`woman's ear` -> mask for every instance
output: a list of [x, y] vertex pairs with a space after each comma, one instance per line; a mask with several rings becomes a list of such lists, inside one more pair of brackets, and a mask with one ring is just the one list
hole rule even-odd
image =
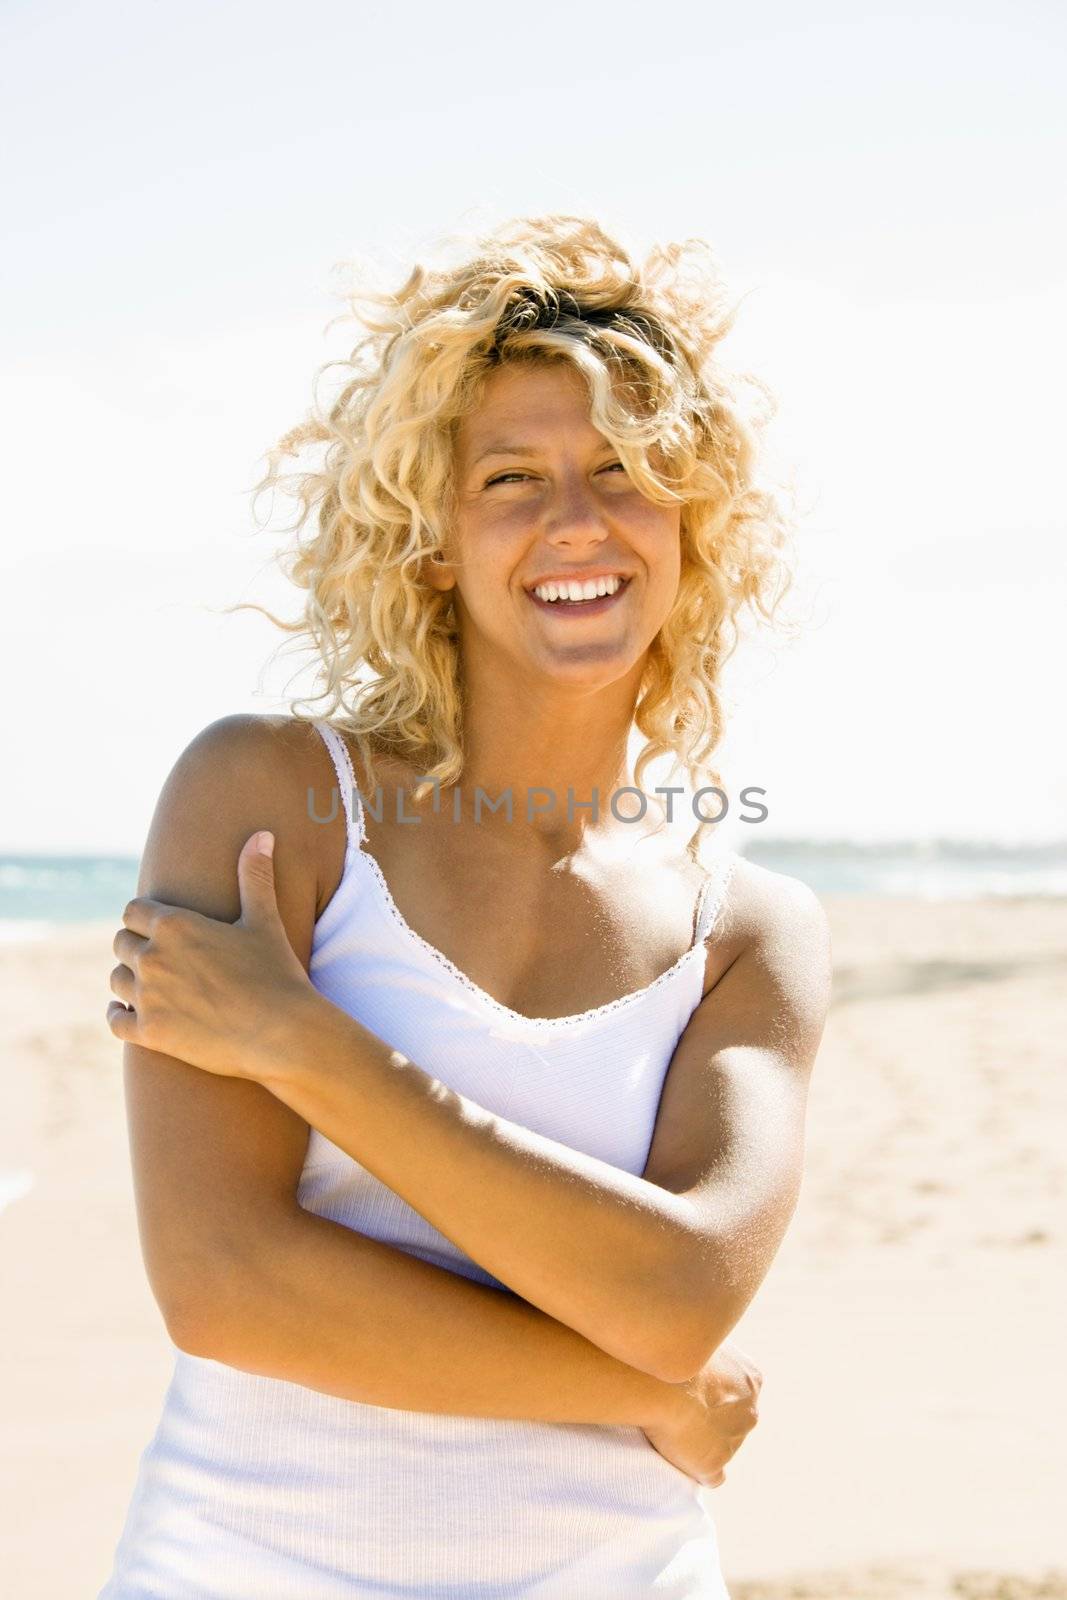
[[422, 576], [429, 585], [441, 592], [445, 592], [455, 586], [455, 578], [450, 566], [445, 560], [443, 552], [438, 550], [422, 562], [420, 570]]

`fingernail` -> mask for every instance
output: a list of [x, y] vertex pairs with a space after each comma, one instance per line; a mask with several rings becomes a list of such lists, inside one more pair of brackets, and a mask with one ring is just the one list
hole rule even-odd
[[272, 833], [268, 832], [261, 832], [257, 837], [257, 848], [258, 852], [268, 857], [273, 856], [274, 842], [274, 837]]

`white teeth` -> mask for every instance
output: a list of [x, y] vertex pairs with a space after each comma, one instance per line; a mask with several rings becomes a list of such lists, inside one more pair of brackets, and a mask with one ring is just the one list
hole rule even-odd
[[572, 602], [580, 602], [616, 593], [624, 580], [616, 574], [605, 578], [587, 580], [583, 584], [576, 581], [560, 582], [550, 582], [537, 586], [533, 592], [541, 599], [549, 602], [562, 599]]

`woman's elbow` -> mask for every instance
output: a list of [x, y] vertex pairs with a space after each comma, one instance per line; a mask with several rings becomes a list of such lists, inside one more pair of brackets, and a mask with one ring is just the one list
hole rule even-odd
[[721, 1340], [710, 1338], [703, 1329], [688, 1333], [683, 1325], [677, 1324], [664, 1332], [657, 1349], [650, 1351], [641, 1364], [644, 1371], [666, 1383], [684, 1383], [696, 1376], [715, 1352]]
[[654, 1344], [641, 1364], [644, 1370], [666, 1382], [681, 1383], [690, 1381], [709, 1362], [741, 1316], [744, 1306], [731, 1296], [724, 1295], [720, 1286], [708, 1284], [703, 1274], [694, 1269], [685, 1274], [681, 1283], [662, 1308]]
[[655, 1318], [645, 1317], [633, 1331], [629, 1350], [621, 1356], [629, 1364], [666, 1383], [683, 1383], [693, 1378], [711, 1358], [730, 1330], [714, 1306], [709, 1307], [707, 1299], [690, 1294], [680, 1298], [671, 1298], [662, 1302]]
[[240, 1345], [242, 1327], [247, 1328], [254, 1315], [250, 1276], [239, 1261], [229, 1259], [203, 1264], [179, 1284], [172, 1283], [164, 1290], [153, 1290], [170, 1340], [182, 1352], [204, 1359], [227, 1361]]
[[201, 1306], [191, 1312], [184, 1307], [166, 1305], [161, 1307], [166, 1334], [175, 1348], [187, 1355], [196, 1355], [210, 1361], [214, 1354], [210, 1339], [210, 1326]]

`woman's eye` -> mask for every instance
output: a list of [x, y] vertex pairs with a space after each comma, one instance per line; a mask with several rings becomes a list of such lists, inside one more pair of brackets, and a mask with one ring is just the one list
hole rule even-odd
[[[506, 482], [510, 479], [524, 479], [530, 475], [516, 471], [513, 471], [497, 475], [487, 480], [485, 487], [490, 487], [498, 483]], [[602, 470], [609, 471], [616, 468], [625, 473], [625, 468], [621, 462], [611, 462]]]

